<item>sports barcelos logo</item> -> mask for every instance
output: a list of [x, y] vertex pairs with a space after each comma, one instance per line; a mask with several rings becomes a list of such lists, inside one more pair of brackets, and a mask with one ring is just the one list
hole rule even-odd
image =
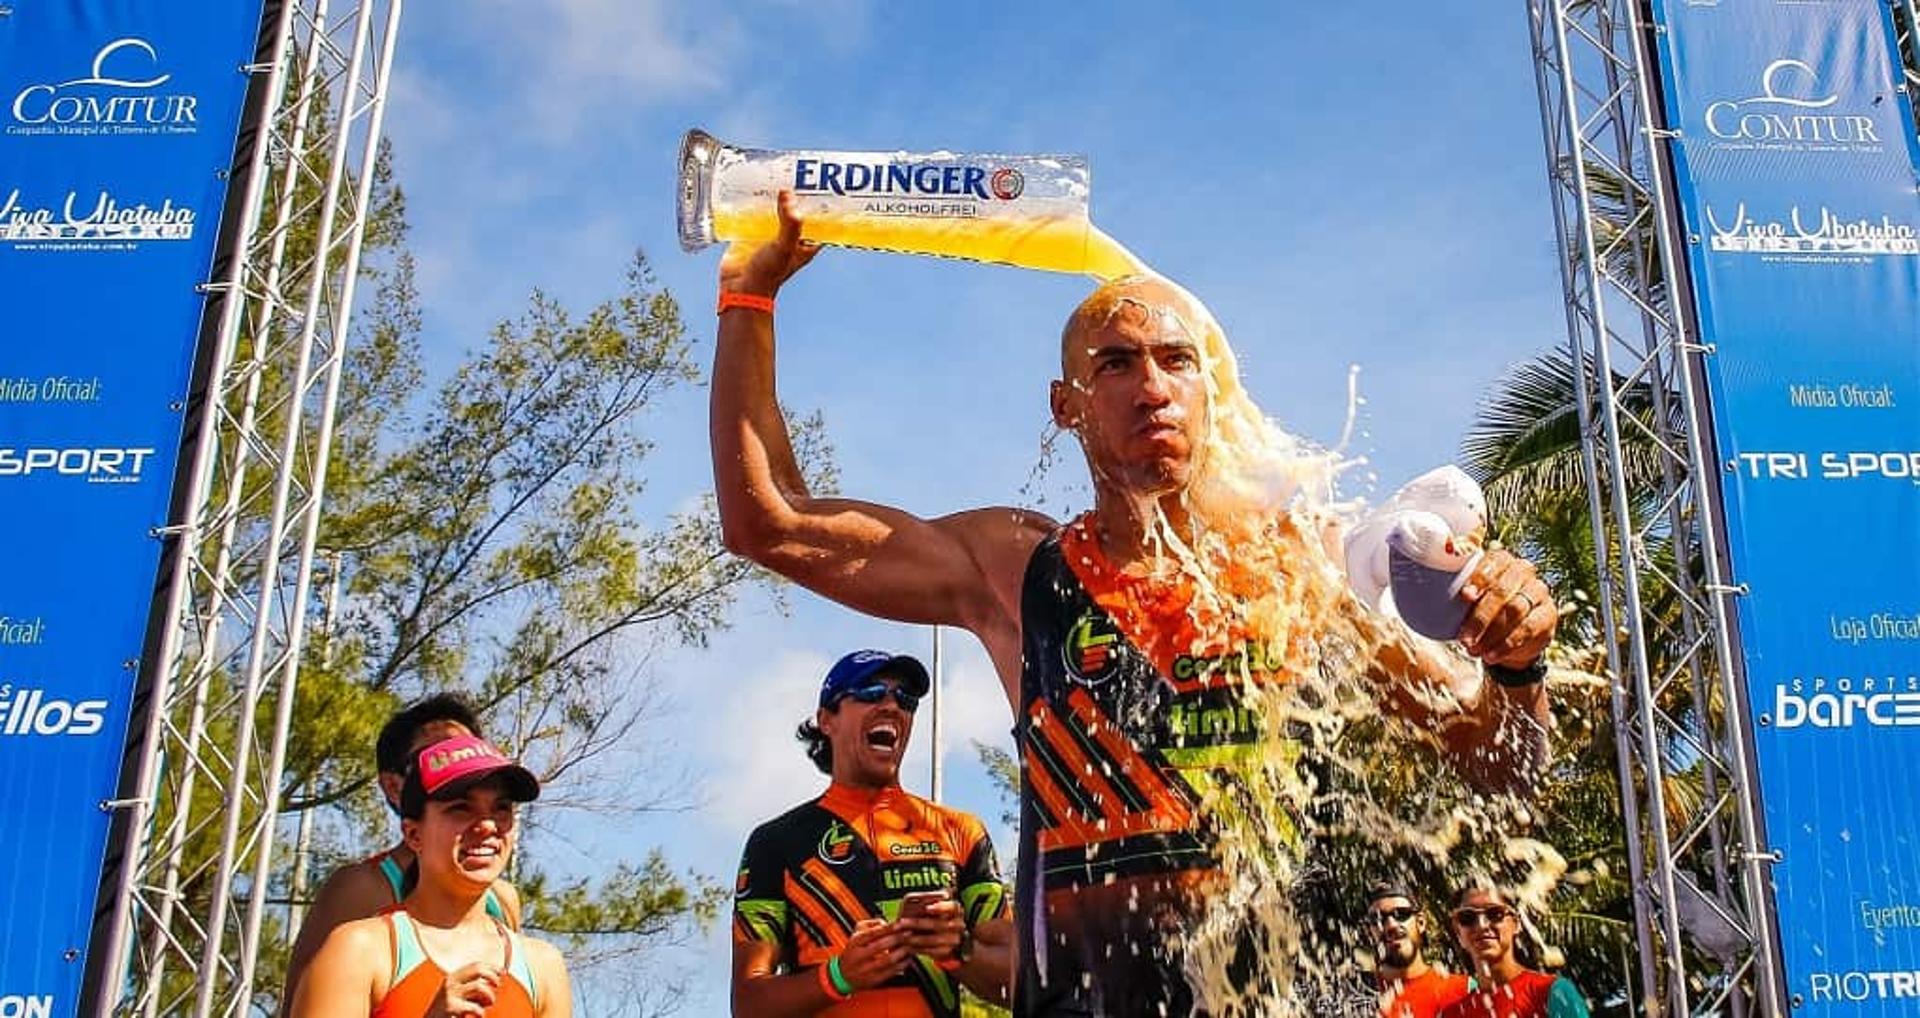
[[822, 836], [818, 846], [818, 856], [825, 862], [832, 865], [842, 865], [852, 859], [856, 842], [854, 833], [843, 823], [835, 821]]
[[62, 81], [29, 83], [14, 95], [9, 107], [8, 135], [84, 135], [189, 134], [197, 132], [197, 96], [163, 89], [173, 76], [160, 70], [159, 54], [151, 42], [137, 37], [125, 37], [108, 42], [97, 51], [86, 75]]
[[1097, 608], [1089, 607], [1079, 617], [1067, 632], [1061, 648], [1062, 662], [1068, 677], [1085, 685], [1096, 685], [1110, 678], [1114, 655], [1120, 645], [1120, 635], [1109, 617]]
[[993, 195], [1000, 200], [1012, 200], [1018, 198], [1024, 191], [1025, 185], [1024, 176], [1018, 169], [1011, 167], [1005, 167], [994, 170], [989, 179], [989, 187]]
[[0, 687], [0, 736], [90, 736], [101, 731], [109, 704], [103, 699], [72, 701], [50, 697], [43, 688], [17, 688], [8, 684]]
[[736, 897], [743, 897], [747, 895], [751, 885], [751, 876], [750, 869], [743, 867], [738, 871], [735, 888]]

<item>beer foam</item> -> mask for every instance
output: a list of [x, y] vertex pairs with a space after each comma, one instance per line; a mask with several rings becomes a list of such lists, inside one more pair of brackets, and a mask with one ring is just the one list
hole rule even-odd
[[[1323, 449], [1291, 433], [1261, 411], [1242, 383], [1237, 358], [1215, 316], [1190, 291], [1156, 273], [1096, 226], [1090, 234], [1086, 273], [1105, 283], [1148, 275], [1172, 289], [1178, 306], [1148, 311], [1171, 314], [1199, 348], [1206, 385], [1206, 423], [1196, 449], [1190, 482], [1179, 497], [1187, 525], [1182, 532], [1160, 511], [1149, 532], [1149, 571], [1188, 583], [1196, 593], [1190, 611], [1201, 641], [1225, 642], [1230, 627], [1250, 644], [1285, 647], [1286, 675], [1260, 680], [1241, 657], [1237, 688], [1266, 733], [1252, 760], [1199, 781], [1201, 822], [1216, 834], [1221, 867], [1195, 922], [1179, 937], [1199, 1006], [1214, 1015], [1306, 1015], [1350, 991], [1370, 949], [1362, 901], [1346, 899], [1375, 880], [1418, 872], [1444, 875], [1451, 886], [1490, 880], [1511, 885], [1516, 905], [1541, 908], [1567, 866], [1550, 845], [1507, 834], [1525, 826], [1511, 801], [1473, 794], [1441, 760], [1432, 740], [1384, 718], [1366, 666], [1391, 643], [1447, 663], [1452, 675], [1411, 695], [1443, 719], [1462, 710], [1458, 697], [1475, 693], [1480, 672], [1455, 645], [1434, 644], [1360, 605], [1347, 583], [1336, 535], [1359, 520], [1364, 504], [1337, 496], [1338, 478], [1365, 461], [1345, 451], [1359, 394], [1349, 374], [1349, 422], [1340, 446]], [[1429, 947], [1438, 949], [1447, 931], [1435, 927]]]

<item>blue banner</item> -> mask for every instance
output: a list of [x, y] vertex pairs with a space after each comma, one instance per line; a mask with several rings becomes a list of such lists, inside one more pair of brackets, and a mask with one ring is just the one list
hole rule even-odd
[[166, 522], [193, 362], [206, 299], [195, 287], [208, 279], [260, 22], [261, 0], [16, 0], [0, 26], [0, 415], [0, 804], [0, 1014], [72, 1014], [77, 1004], [109, 820], [101, 805], [115, 794], [134, 681], [155, 589], [160, 544], [152, 532]]
[[1693, 283], [1725, 499], [1725, 519], [1734, 580], [1750, 587], [1736, 609], [1767, 835], [1782, 857], [1773, 870], [1787, 991], [1799, 1015], [1912, 1015], [1920, 1012], [1920, 802], [1904, 779], [1920, 757], [1920, 255], [1920, 208], [1912, 111], [1901, 81], [1887, 6], [1875, 0], [1656, 0], [1660, 55]]

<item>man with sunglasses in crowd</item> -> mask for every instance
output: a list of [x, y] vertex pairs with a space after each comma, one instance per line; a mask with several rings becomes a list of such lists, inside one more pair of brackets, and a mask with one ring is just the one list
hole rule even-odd
[[1372, 888], [1367, 911], [1368, 924], [1373, 937], [1376, 963], [1374, 973], [1382, 1018], [1435, 1018], [1444, 1008], [1468, 995], [1468, 977], [1447, 972], [1426, 961], [1427, 922], [1412, 893], [1396, 884], [1384, 881]]
[[1507, 893], [1485, 885], [1469, 885], [1456, 893], [1450, 915], [1455, 938], [1475, 969], [1467, 996], [1441, 1010], [1441, 1018], [1589, 1018], [1588, 1003], [1569, 979], [1527, 968], [1520, 959], [1517, 947], [1520, 935], [1520, 916]]
[[865, 649], [845, 655], [831, 668], [823, 682], [815, 715], [797, 733], [814, 765], [833, 780], [825, 793], [756, 828], [748, 840], [738, 876], [733, 934], [733, 1014], [747, 1016], [873, 1015], [953, 1018], [960, 1013], [960, 985], [991, 1002], [1005, 1004], [1010, 996], [1013, 936], [1008, 904], [990, 839], [979, 818], [919, 798], [902, 789], [898, 779], [918, 704], [931, 685], [926, 667], [910, 656]]

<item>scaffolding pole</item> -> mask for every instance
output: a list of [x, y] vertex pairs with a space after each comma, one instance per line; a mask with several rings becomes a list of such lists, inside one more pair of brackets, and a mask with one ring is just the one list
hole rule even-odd
[[86, 1012], [233, 1018], [252, 1010], [263, 922], [270, 899], [283, 767], [308, 617], [314, 614], [313, 562], [345, 350], [371, 196], [402, 0], [287, 0], [269, 5], [269, 42], [252, 72], [261, 91], [242, 133], [250, 146], [226, 215], [237, 224], [231, 266], [206, 286], [219, 302], [217, 333], [204, 358], [182, 515], [165, 531], [167, 588], [140, 713], [116, 830], [108, 917], [97, 937]]
[[[1711, 352], [1690, 340], [1683, 229], [1672, 197], [1671, 168], [1654, 64], [1651, 17], [1636, 0], [1528, 0], [1529, 25], [1541, 111], [1600, 581], [1599, 604], [1607, 647], [1638, 960], [1638, 1013], [1656, 1017], [1785, 1014], [1770, 887], [1744, 686], [1735, 651], [1732, 599], [1741, 593], [1728, 580], [1716, 465], [1701, 364]], [[1698, 781], [1698, 802], [1670, 794], [1676, 780]], [[1655, 461], [1651, 469], [1631, 470], [1628, 449]]]

